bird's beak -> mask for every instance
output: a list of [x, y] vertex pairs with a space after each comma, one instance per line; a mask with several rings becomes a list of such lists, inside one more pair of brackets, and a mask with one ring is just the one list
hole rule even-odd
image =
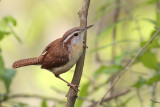
[[85, 27], [81, 30], [84, 30], [85, 31], [94, 26], [95, 25], [90, 25]]

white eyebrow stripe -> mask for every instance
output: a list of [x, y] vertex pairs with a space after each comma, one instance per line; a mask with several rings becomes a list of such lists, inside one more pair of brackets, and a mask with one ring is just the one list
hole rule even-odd
[[63, 42], [64, 43], [68, 41], [68, 39], [72, 37], [72, 34], [71, 34], [68, 36], [67, 37]]
[[73, 35], [74, 33], [78, 33], [80, 31], [77, 31], [72, 33], [62, 42], [64, 43], [68, 41]]

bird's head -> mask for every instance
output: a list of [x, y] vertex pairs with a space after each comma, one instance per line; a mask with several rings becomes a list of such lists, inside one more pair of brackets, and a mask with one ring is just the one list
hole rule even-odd
[[62, 38], [63, 38], [63, 42], [62, 40], [63, 44], [67, 44], [65, 43], [73, 45], [81, 43], [83, 43], [83, 40], [85, 32], [86, 31], [94, 25], [88, 25], [90, 26], [82, 27], [76, 27], [69, 30], [64, 34]]

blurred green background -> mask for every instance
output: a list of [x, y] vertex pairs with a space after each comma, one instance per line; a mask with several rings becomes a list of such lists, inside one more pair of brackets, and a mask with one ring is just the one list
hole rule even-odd
[[[7, 0], [1, 0], [0, 5], [0, 103], [2, 107], [65, 107], [66, 98], [65, 96], [67, 93], [69, 88], [65, 83], [54, 77], [54, 75], [49, 71], [40, 69], [40, 66], [33, 66], [23, 67], [15, 70], [11, 69], [13, 62], [20, 59], [39, 56], [45, 47], [51, 42], [60, 37], [68, 30], [79, 25], [79, 17], [77, 13], [81, 8], [83, 0], [13, 0], [15, 1]], [[139, 49], [147, 42], [156, 31], [154, 27], [156, 26], [160, 27], [160, 0], [91, 0], [88, 17], [88, 24], [94, 24], [94, 27], [88, 31], [87, 42], [87, 46], [89, 47], [86, 52], [86, 57], [84, 67], [83, 75], [81, 80], [79, 96], [80, 96], [77, 100], [75, 107], [94, 107], [95, 103], [102, 98], [109, 87], [115, 79], [115, 76], [121, 72], [133, 57], [137, 54]], [[160, 103], [156, 103], [150, 100], [160, 101], [160, 85], [159, 87], [160, 73], [159, 65], [160, 59], [159, 53], [160, 43], [159, 45], [160, 39], [158, 35], [157, 37], [152, 43], [125, 74], [116, 85], [107, 98], [111, 98], [114, 94], [119, 96], [108, 100], [101, 105], [103, 107], [159, 107]], [[65, 79], [70, 82], [73, 76], [74, 69], [73, 67], [70, 71], [61, 75]], [[25, 95], [30, 97], [25, 99]], [[47, 98], [54, 98], [50, 100]]]

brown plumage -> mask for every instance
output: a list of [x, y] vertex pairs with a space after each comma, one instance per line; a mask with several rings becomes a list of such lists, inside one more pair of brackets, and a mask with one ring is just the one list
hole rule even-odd
[[45, 51], [41, 54], [43, 55], [44, 53], [44, 60], [43, 60], [41, 68], [48, 69], [48, 70], [58, 67], [65, 65], [69, 60], [68, 55], [68, 53], [69, 55], [68, 50], [66, 46], [64, 47], [62, 47], [62, 42], [61, 40], [63, 39], [58, 39], [56, 40], [49, 45], [48, 45], [46, 49], [47, 49], [47, 51], [43, 50]]
[[12, 68], [17, 68], [25, 66], [34, 65], [41, 65], [41, 68], [50, 70], [50, 69], [62, 66], [66, 64], [69, 60], [68, 55], [67, 47], [62, 48], [62, 44], [61, 46], [62, 43], [60, 38], [56, 40], [55, 41], [50, 43], [44, 50], [40, 56], [35, 58], [31, 58], [19, 60], [13, 63]]
[[24, 59], [16, 61], [13, 63], [12, 68], [17, 68], [30, 65], [38, 65], [42, 64], [43, 58], [43, 56], [39, 56], [41, 57], [32, 58]]
[[[13, 63], [12, 68], [17, 68], [25, 66], [34, 65], [41, 65], [41, 68], [50, 70], [50, 69], [62, 66], [66, 64], [69, 60], [68, 55], [67, 46], [62, 47], [62, 43], [65, 38], [66, 40], [66, 37], [75, 31], [81, 30], [81, 28], [80, 27], [76, 27], [74, 28], [73, 28], [66, 32], [63, 36], [63, 37], [56, 40], [50, 43], [44, 50], [40, 56], [35, 58], [31, 58], [19, 60]], [[69, 39], [67, 43], [71, 42], [70, 39]]]
[[81, 55], [83, 52], [83, 48], [84, 44], [83, 43], [84, 31], [85, 31], [89, 28], [93, 26], [94, 25], [89, 25], [91, 26], [83, 27], [76, 27], [71, 29], [64, 34], [63, 37], [56, 40], [50, 43], [44, 50], [40, 56], [35, 58], [31, 58], [19, 60], [13, 63], [12, 67], [15, 68], [24, 67], [22, 66], [37, 65], [41, 65], [41, 68], [46, 69], [50, 71], [55, 74], [55, 76], [68, 84], [68, 86], [72, 87], [75, 91], [78, 91], [78, 89], [76, 85], [69, 83], [60, 77], [59, 75], [65, 72], [66, 72], [71, 69], [78, 60]]

